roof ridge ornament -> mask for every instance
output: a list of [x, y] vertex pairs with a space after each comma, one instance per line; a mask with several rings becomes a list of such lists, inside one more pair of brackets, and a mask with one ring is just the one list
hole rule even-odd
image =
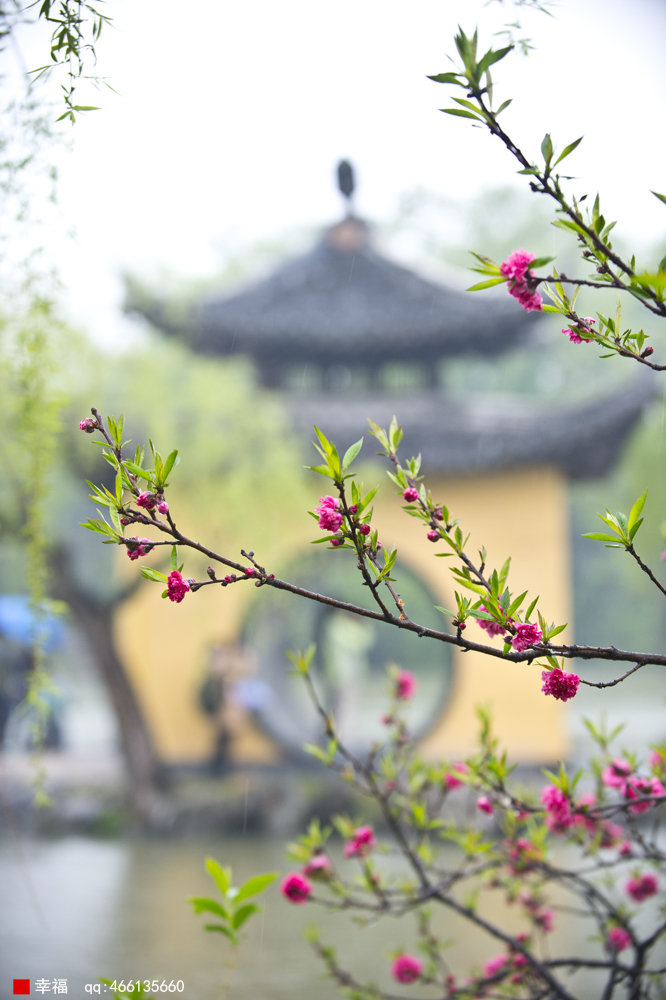
[[354, 167], [348, 159], [343, 159], [338, 162], [337, 169], [337, 176], [338, 188], [346, 200], [347, 213], [348, 217], [353, 215], [352, 201], [354, 192], [356, 187]]

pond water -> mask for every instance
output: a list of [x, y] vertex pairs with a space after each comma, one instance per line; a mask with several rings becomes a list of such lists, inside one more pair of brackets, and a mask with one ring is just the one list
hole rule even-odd
[[[142, 839], [109, 841], [70, 837], [49, 841], [7, 839], [0, 841], [0, 880], [3, 901], [0, 918], [0, 997], [11, 997], [13, 978], [31, 979], [33, 995], [54, 996], [56, 984], [67, 983], [67, 996], [76, 1000], [90, 995], [99, 978], [183, 981], [181, 996], [191, 1000], [219, 1000], [226, 995], [221, 985], [230, 977], [229, 1000], [330, 1000], [340, 996], [302, 935], [305, 927], [316, 922], [323, 940], [337, 946], [342, 963], [362, 981], [373, 980], [389, 988], [390, 953], [402, 943], [408, 947], [405, 922], [385, 917], [373, 926], [360, 928], [345, 915], [311, 905], [293, 906], [282, 899], [276, 884], [263, 896], [264, 912], [248, 925], [248, 934], [239, 951], [237, 968], [230, 971], [225, 965], [230, 951], [225, 938], [203, 932], [204, 918], [194, 916], [186, 900], [190, 894], [213, 895], [212, 884], [203, 866], [206, 855], [232, 867], [235, 885], [258, 871], [289, 872], [283, 843], [248, 837], [183, 841]], [[468, 969], [487, 960], [502, 949], [465, 929], [449, 924], [443, 911], [436, 929], [455, 940], [456, 966]], [[551, 945], [566, 944], [575, 952], [586, 948], [580, 926], [574, 919], [563, 919]], [[518, 931], [517, 914], [497, 899], [494, 917], [506, 930]], [[577, 996], [584, 1000], [598, 997], [598, 990], [576, 978]], [[437, 994], [410, 987], [408, 995], [423, 999]], [[35, 993], [36, 981], [49, 985], [42, 993]]]

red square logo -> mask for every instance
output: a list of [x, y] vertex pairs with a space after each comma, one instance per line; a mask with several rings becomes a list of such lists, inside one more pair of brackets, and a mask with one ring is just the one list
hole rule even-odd
[[30, 995], [30, 979], [13, 979], [13, 995]]

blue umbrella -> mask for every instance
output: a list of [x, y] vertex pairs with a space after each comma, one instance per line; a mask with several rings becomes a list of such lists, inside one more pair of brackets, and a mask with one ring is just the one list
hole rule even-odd
[[36, 613], [28, 595], [5, 594], [0, 596], [0, 634], [25, 646], [33, 645], [36, 637], [41, 637], [43, 650], [51, 652], [61, 647], [65, 639], [66, 629], [63, 620], [45, 607], [41, 613]]

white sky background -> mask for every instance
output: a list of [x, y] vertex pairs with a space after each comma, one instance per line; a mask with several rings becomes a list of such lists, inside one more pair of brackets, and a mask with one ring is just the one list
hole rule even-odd
[[[123, 269], [150, 277], [160, 270], [199, 277], [223, 269], [225, 254], [298, 227], [330, 223], [341, 215], [341, 201], [333, 183], [337, 159], [349, 156], [358, 170], [357, 211], [377, 223], [393, 217], [400, 196], [418, 187], [465, 198], [490, 185], [526, 181], [516, 177], [514, 161], [496, 140], [467, 121], [438, 113], [454, 90], [428, 81], [425, 74], [447, 71], [457, 23], [470, 31], [478, 21], [483, 42], [499, 47], [491, 34], [515, 13], [512, 5], [469, 0], [243, 0], [111, 0], [106, 6], [115, 23], [101, 34], [98, 69], [120, 93], [79, 94], [80, 102], [102, 104], [102, 110], [81, 116], [72, 132], [73, 147], [62, 163], [61, 204], [65, 220], [77, 233], [77, 246], [59, 253], [74, 320], [111, 343], [125, 326], [118, 317]], [[606, 218], [619, 218], [618, 231], [642, 241], [666, 234], [666, 211], [648, 190], [666, 191], [664, 99], [666, 92], [666, 1], [654, 0], [558, 0], [554, 18], [520, 11], [524, 29], [536, 46], [529, 59], [514, 53], [494, 69], [497, 96], [515, 98], [503, 121], [530, 158], [536, 158], [543, 133], [550, 130], [559, 149], [583, 133], [586, 138], [569, 162], [580, 180], [579, 190], [600, 191]]]

